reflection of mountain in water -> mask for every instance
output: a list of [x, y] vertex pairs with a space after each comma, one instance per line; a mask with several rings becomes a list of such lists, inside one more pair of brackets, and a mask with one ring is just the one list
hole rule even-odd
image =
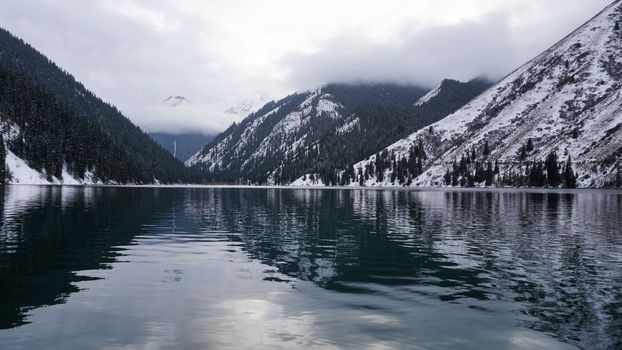
[[75, 283], [90, 278], [78, 275], [79, 270], [105, 269], [122, 255], [122, 246], [130, 243], [134, 236], [140, 232], [141, 226], [153, 220], [153, 213], [172, 203], [171, 199], [155, 202], [153, 190], [64, 187], [8, 186], [0, 194], [0, 206], [2, 210], [0, 236], [0, 286], [0, 329], [9, 328], [26, 323], [25, 318], [29, 309], [64, 302], [69, 295], [78, 291]]
[[478, 307], [486, 307], [486, 301], [503, 301], [522, 305], [518, 311], [529, 317], [523, 321], [528, 327], [555, 335], [565, 341], [576, 344], [602, 344], [603, 339], [622, 339], [622, 313], [619, 308], [622, 295], [609, 281], [622, 279], [622, 271], [610, 262], [618, 261], [616, 249], [622, 245], [622, 237], [610, 233], [617, 232], [620, 222], [616, 217], [622, 208], [621, 196], [585, 193], [442, 192], [287, 190], [232, 190], [196, 191], [185, 208], [211, 229], [239, 233], [250, 256], [274, 267], [290, 277], [311, 281], [322, 287], [342, 292], [375, 293], [391, 298], [416, 298], [421, 296], [454, 303], [478, 301]]
[[[300, 280], [308, 281], [337, 295], [369, 296], [369, 304], [357, 305], [362, 308], [387, 306], [392, 303], [414, 308], [404, 311], [404, 323], [419, 305], [438, 306], [454, 304], [514, 319], [520, 324], [582, 347], [619, 348], [622, 337], [622, 292], [617, 288], [622, 282], [620, 248], [622, 239], [617, 233], [622, 225], [622, 195], [599, 192], [560, 193], [322, 190], [261, 189], [168, 189], [8, 187], [0, 198], [2, 210], [0, 237], [0, 306], [0, 329], [24, 324], [28, 309], [65, 302], [69, 295], [78, 291], [75, 284], [90, 274], [84, 270], [109, 269], [132, 244], [159, 244], [172, 241], [180, 248], [171, 258], [184, 260], [185, 247], [213, 244], [224, 249], [241, 247], [247, 256], [269, 266], [260, 277], [268, 281], [286, 282], [295, 287]], [[181, 272], [168, 269], [167, 281], [181, 279]], [[216, 261], [206, 271], [228, 262]]]

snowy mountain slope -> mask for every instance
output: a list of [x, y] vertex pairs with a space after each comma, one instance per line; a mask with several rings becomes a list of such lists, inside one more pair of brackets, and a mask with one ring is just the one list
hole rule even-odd
[[415, 106], [421, 106], [428, 102], [435, 97], [441, 92], [441, 86], [438, 87], [432, 90], [425, 95], [421, 98], [415, 103]]
[[[303, 121], [308, 124], [309, 120], [304, 117], [310, 117], [311, 108], [304, 108], [303, 104], [308, 107], [319, 97], [316, 93], [305, 93], [292, 95], [276, 103], [270, 103], [241, 122], [239, 126], [235, 124], [222, 134], [202, 151], [197, 153], [186, 162], [187, 166], [202, 165], [208, 171], [212, 172], [231, 169], [236, 163], [243, 160], [243, 164], [247, 164], [248, 160], [257, 158], [266, 152], [269, 145], [267, 140], [273, 140], [279, 137], [285, 137], [294, 138], [294, 126], [302, 126]], [[275, 134], [271, 133], [274, 128]]]
[[102, 182], [95, 179], [92, 172], [87, 171], [81, 178], [77, 178], [69, 173], [66, 166], [64, 167], [60, 178], [54, 177], [50, 179], [44, 174], [30, 167], [27, 162], [17, 156], [12, 151], [7, 151], [6, 162], [7, 179], [9, 184], [47, 185], [87, 185], [102, 184]]
[[227, 182], [280, 183], [281, 168], [297, 157], [302, 152], [314, 147], [326, 134], [343, 126], [342, 122], [359, 106], [371, 103], [383, 103], [399, 105], [411, 105], [427, 92], [419, 87], [382, 84], [356, 85], [328, 84], [313, 91], [307, 91], [291, 95], [277, 102], [270, 102], [258, 111], [250, 115], [239, 124], [235, 124], [220, 135], [202, 150], [187, 161], [186, 165], [202, 169], [210, 181]]
[[304, 150], [280, 168], [278, 178], [282, 184], [295, 183], [305, 177], [310, 178], [312, 173], [326, 184], [346, 185], [348, 180], [338, 173], [343, 172], [354, 180], [354, 170], [352, 166], [355, 160], [374, 154], [396, 141], [412, 133], [440, 120], [463, 106], [491, 85], [489, 82], [477, 79], [464, 83], [454, 80], [446, 79], [431, 93], [413, 103], [403, 106], [384, 104], [360, 106], [350, 116], [339, 121], [337, 128], [324, 135], [319, 142]]
[[[616, 23], [622, 22], [622, 2], [618, 0], [609, 6], [595, 17], [551, 48], [516, 70], [463, 108], [444, 119], [397, 142], [386, 149], [388, 156], [407, 160], [414, 146], [422, 146], [426, 156], [421, 159], [423, 173], [412, 179], [411, 186], [438, 186], [456, 182], [448, 175], [462, 159], [471, 164], [498, 163], [496, 183], [502, 178], [520, 175], [553, 152], [557, 154], [561, 165], [570, 156], [578, 178], [578, 185], [584, 187], [612, 186], [619, 181], [622, 162], [622, 33]], [[377, 167], [366, 181], [368, 185], [399, 185], [392, 174], [396, 169], [389, 165], [383, 174], [379, 174]], [[355, 169], [368, 170], [377, 162], [377, 156], [356, 164]], [[521, 152], [528, 142], [534, 146], [527, 152]]]

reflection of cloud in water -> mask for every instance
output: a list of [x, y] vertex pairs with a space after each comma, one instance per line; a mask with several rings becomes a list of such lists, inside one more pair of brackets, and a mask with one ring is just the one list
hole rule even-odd
[[168, 348], [174, 348], [177, 343], [177, 334], [178, 329], [175, 324], [152, 321], [142, 325], [144, 334], [133, 344], [125, 344], [116, 346], [114, 345], [102, 347], [102, 350], [140, 350], [154, 350]]
[[49, 204], [55, 205], [59, 204], [62, 209], [66, 209], [77, 201], [83, 201], [86, 206], [92, 206], [96, 193], [102, 192], [102, 188], [76, 186], [39, 186], [17, 185], [6, 185], [4, 188], [4, 209], [5, 217], [17, 217], [23, 214], [27, 210]]
[[[218, 348], [274, 349], [279, 348], [285, 348], [286, 344], [302, 346], [314, 345], [309, 343], [312, 338], [314, 320], [311, 314], [290, 315], [283, 305], [272, 300], [260, 299], [234, 299], [222, 302], [216, 306], [216, 310], [221, 310], [222, 314], [197, 321], [205, 323], [210, 335], [208, 342], [212, 343]], [[279, 298], [279, 293], [268, 294], [268, 299]]]

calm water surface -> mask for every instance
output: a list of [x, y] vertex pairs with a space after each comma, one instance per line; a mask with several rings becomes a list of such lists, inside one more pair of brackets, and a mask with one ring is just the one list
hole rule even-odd
[[622, 343], [622, 192], [588, 191], [562, 193], [320, 190], [191, 188], [92, 188], [7, 186], [0, 193], [0, 349], [172, 349], [275, 348], [542, 349], [621, 349]]

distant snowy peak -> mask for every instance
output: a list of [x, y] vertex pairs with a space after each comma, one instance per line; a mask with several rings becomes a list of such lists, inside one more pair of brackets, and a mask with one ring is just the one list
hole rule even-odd
[[225, 111], [226, 114], [234, 115], [242, 117], [245, 117], [257, 111], [267, 103], [270, 101], [266, 96], [262, 95], [258, 97], [259, 98], [246, 100], [232, 106]]
[[233, 106], [229, 108], [225, 111], [226, 114], [237, 115], [247, 115], [253, 112], [254, 110], [254, 105], [251, 103], [241, 103]]
[[[490, 161], [499, 164], [499, 179], [505, 177], [510, 182], [529, 171], [529, 166], [555, 152], [562, 164], [569, 156], [578, 175], [578, 185], [584, 187], [610, 186], [619, 180], [622, 169], [622, 33], [617, 23], [622, 23], [622, 1], [616, 1], [591, 20], [549, 49], [513, 72], [460, 110], [425, 129], [417, 132], [387, 148], [387, 153], [398, 158], [408, 158], [415, 146], [423, 147], [427, 157], [423, 163], [423, 173], [412, 180], [412, 186], [434, 186], [461, 183], [468, 168], [476, 162], [484, 164]], [[375, 176], [374, 185], [399, 185], [393, 177]], [[363, 169], [376, 161], [375, 156], [356, 165], [357, 169]], [[527, 142], [533, 143], [533, 151], [522, 152]], [[456, 169], [463, 157], [469, 163], [462, 169]]]
[[176, 95], [172, 95], [163, 100], [162, 104], [167, 107], [177, 107], [183, 105], [190, 104], [190, 101], [186, 98], [182, 96]]

